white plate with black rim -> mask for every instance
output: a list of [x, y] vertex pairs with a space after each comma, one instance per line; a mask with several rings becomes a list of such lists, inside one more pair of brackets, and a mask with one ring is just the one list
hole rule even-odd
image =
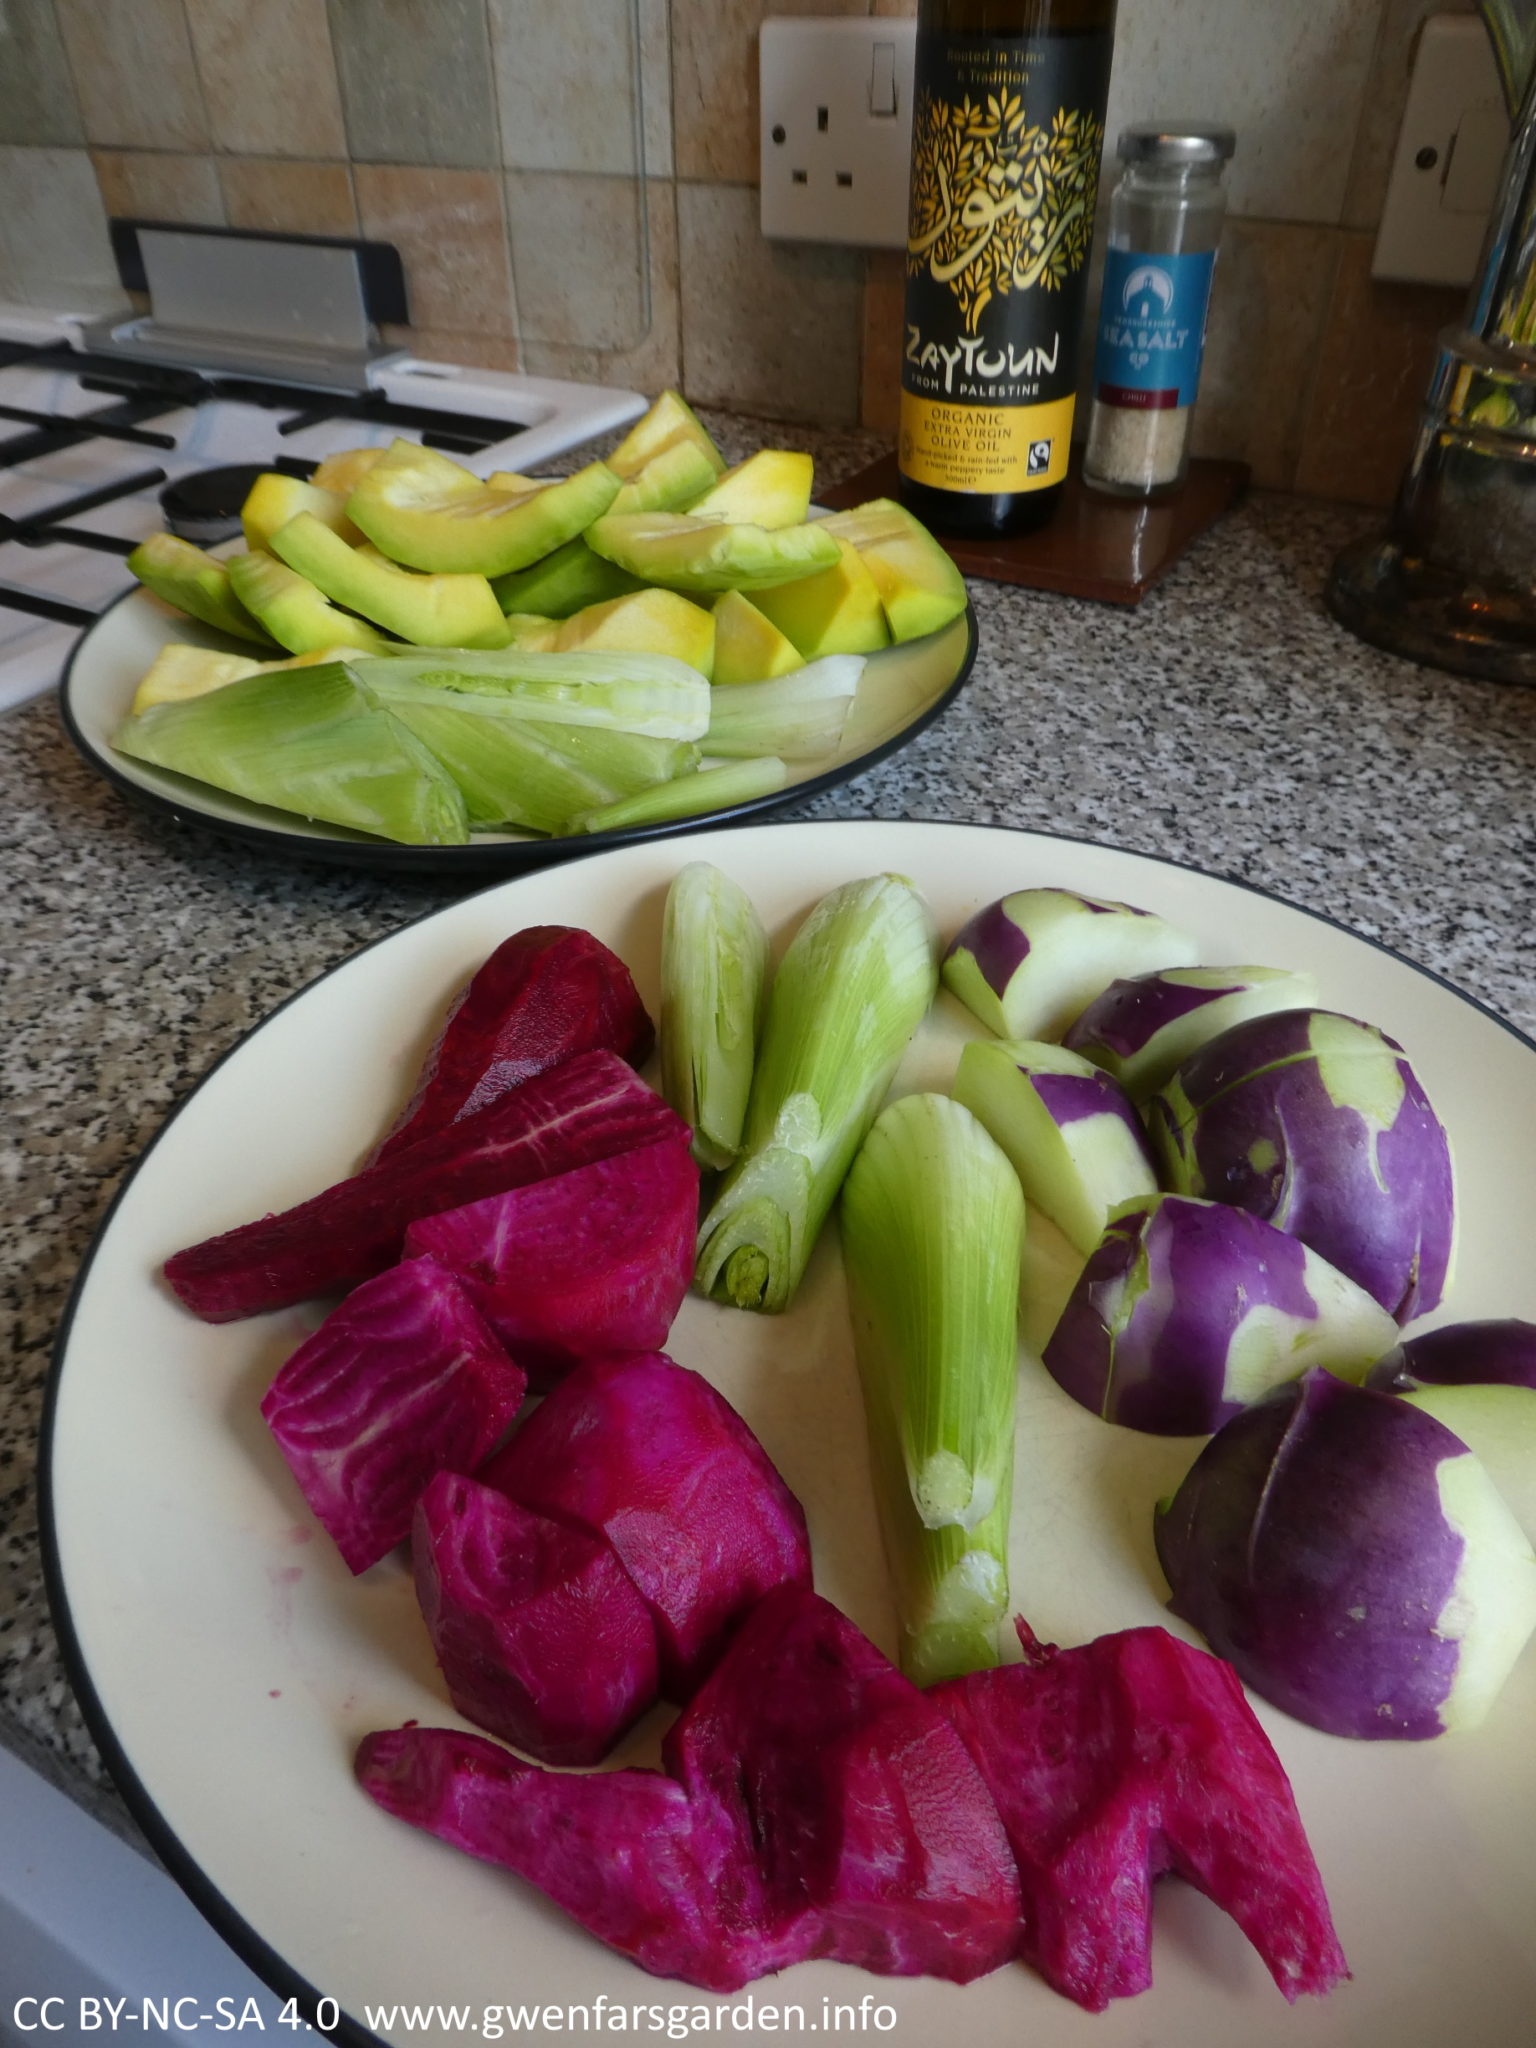
[[[353, 1168], [406, 1096], [445, 999], [505, 935], [531, 922], [585, 925], [625, 957], [654, 1007], [663, 895], [678, 866], [703, 851], [746, 887], [781, 937], [829, 887], [886, 868], [914, 877], [945, 932], [1008, 887], [1058, 884], [1152, 908], [1199, 935], [1206, 961], [1309, 968], [1326, 1004], [1378, 1023], [1403, 1042], [1453, 1137], [1462, 1221], [1455, 1285], [1436, 1319], [1536, 1313], [1528, 1219], [1536, 1212], [1536, 1046], [1429, 973], [1317, 916], [1203, 873], [1088, 843], [967, 826], [834, 823], [743, 828], [696, 844], [654, 840], [513, 880], [452, 904], [364, 950], [289, 1001], [218, 1064], [164, 1128], [123, 1186], [78, 1279], [50, 1378], [43, 1459], [45, 1545], [55, 1613], [87, 1718], [129, 1803], [159, 1852], [228, 1941], [284, 1996], [324, 2000], [339, 2039], [453, 2043], [511, 2033], [506, 2008], [541, 2009], [523, 2037], [553, 2041], [619, 2007], [631, 2032], [746, 2031], [747, 1992], [730, 2002], [650, 1977], [592, 1940], [527, 1885], [386, 1817], [356, 1788], [349, 1766], [363, 1733], [409, 1721], [455, 1725], [400, 1555], [353, 1580], [312, 1520], [257, 1413], [261, 1391], [319, 1308], [211, 1327], [182, 1311], [159, 1274], [174, 1249], [305, 1197]], [[1536, 1998], [1536, 1652], [1528, 1652], [1483, 1729], [1428, 1743], [1349, 1743], [1259, 1709], [1293, 1781], [1355, 1977], [1326, 1999], [1288, 2009], [1231, 1920], [1175, 1879], [1157, 1887], [1154, 1989], [1095, 2018], [1016, 1965], [965, 1989], [810, 1963], [750, 1989], [757, 2006], [799, 2007], [776, 2031], [825, 2031], [868, 1996], [887, 2037], [922, 2046], [963, 2036], [971, 2047], [1307, 2048], [1527, 2048]], [[764, 1319], [689, 1298], [668, 1348], [717, 1384], [743, 1412], [808, 1510], [819, 1587], [888, 1650], [894, 1642], [833, 1233], [788, 1314]], [[1066, 1399], [1030, 1351], [1049, 1315], [1037, 1304], [1021, 1360], [1012, 1599], [1043, 1638], [1074, 1644], [1109, 1629], [1169, 1620], [1151, 1541], [1152, 1504], [1181, 1477], [1199, 1446], [1110, 1428]], [[946, 996], [914, 1046], [898, 1085], [943, 1085], [967, 1028]], [[621, 1747], [618, 1762], [655, 1762], [659, 1713]], [[413, 2026], [400, 2013], [435, 2006], [437, 2020]]]
[[61, 712], [67, 733], [85, 760], [126, 798], [176, 822], [194, 823], [247, 848], [331, 865], [472, 880], [521, 873], [594, 850], [739, 823], [799, 803], [858, 776], [912, 740], [939, 716], [967, 680], [975, 659], [978, 629], [972, 608], [935, 633], [868, 657], [839, 746], [828, 757], [789, 763], [790, 778], [782, 790], [691, 818], [582, 836], [552, 838], [529, 833], [477, 833], [463, 846], [408, 846], [252, 802], [116, 751], [111, 739], [128, 715], [137, 685], [164, 645], [177, 642], [248, 654], [255, 651], [180, 613], [141, 587], [125, 592], [84, 634], [73, 649], [60, 689]]

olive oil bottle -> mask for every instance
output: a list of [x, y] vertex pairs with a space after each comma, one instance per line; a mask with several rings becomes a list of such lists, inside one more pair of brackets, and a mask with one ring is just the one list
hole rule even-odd
[[1115, 0], [920, 0], [915, 73], [913, 148], [898, 452], [902, 496], [919, 518], [942, 534], [983, 537], [1026, 531], [1048, 521], [1061, 497], [1067, 468], [1113, 39]]

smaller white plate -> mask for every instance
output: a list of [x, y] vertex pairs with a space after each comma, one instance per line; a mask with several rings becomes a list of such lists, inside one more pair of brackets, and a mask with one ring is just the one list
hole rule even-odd
[[882, 651], [868, 658], [839, 748], [830, 758], [789, 764], [790, 779], [781, 791], [691, 818], [578, 837], [549, 838], [530, 834], [477, 834], [464, 846], [406, 846], [257, 804], [115, 751], [110, 740], [129, 712], [138, 683], [163, 646], [174, 641], [247, 654], [255, 651], [187, 617], [142, 588], [134, 588], [107, 609], [75, 646], [61, 684], [61, 709], [66, 731], [85, 760], [126, 796], [178, 821], [191, 821], [247, 846], [320, 862], [378, 870], [470, 876], [512, 875], [601, 849], [758, 818], [846, 782], [906, 744], [936, 718], [963, 685], [975, 660], [977, 628], [972, 609], [930, 636]]

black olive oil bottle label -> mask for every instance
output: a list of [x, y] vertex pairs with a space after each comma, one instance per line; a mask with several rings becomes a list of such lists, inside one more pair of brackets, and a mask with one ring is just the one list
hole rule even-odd
[[1092, 240], [1112, 36], [1097, 30], [1032, 37], [919, 34], [899, 434], [899, 470], [915, 483], [957, 494], [1018, 494], [1060, 484], [1066, 476], [1088, 260]]

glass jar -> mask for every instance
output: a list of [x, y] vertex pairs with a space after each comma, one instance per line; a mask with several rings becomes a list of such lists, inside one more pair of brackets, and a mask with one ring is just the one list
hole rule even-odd
[[1122, 130], [1116, 149], [1124, 168], [1113, 192], [1093, 380], [1093, 399], [1083, 471], [1084, 481], [1098, 490], [1130, 497], [1162, 496], [1177, 490], [1184, 480], [1212, 277], [1225, 205], [1224, 169], [1236, 146], [1232, 129], [1218, 125], [1142, 123]]

